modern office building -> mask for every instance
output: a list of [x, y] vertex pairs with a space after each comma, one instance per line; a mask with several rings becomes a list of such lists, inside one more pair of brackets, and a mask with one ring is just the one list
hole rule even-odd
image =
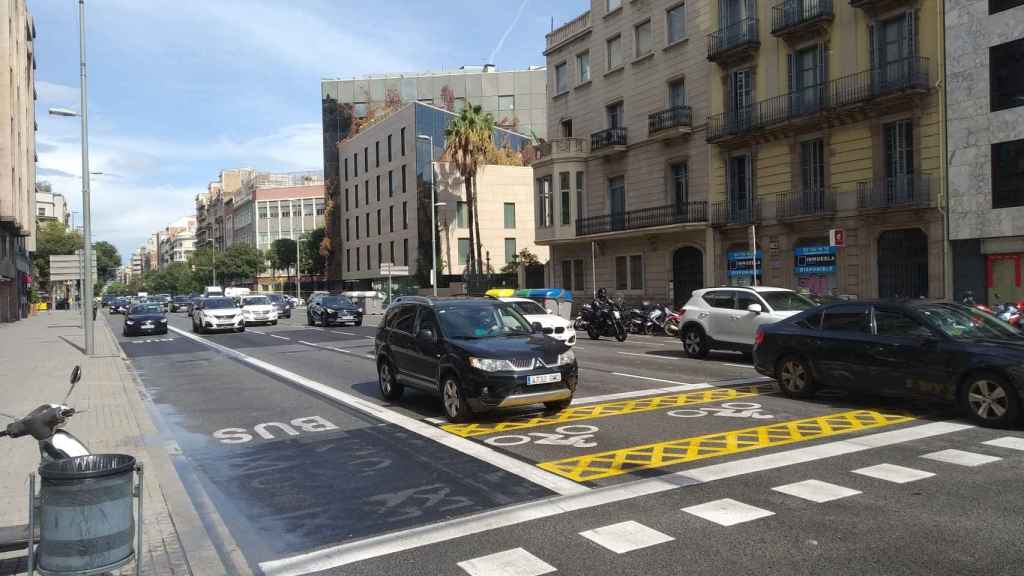
[[1024, 300], [1021, 269], [1024, 256], [1024, 0], [945, 0], [946, 52], [947, 151], [949, 168], [948, 205], [953, 274], [954, 297], [961, 298], [968, 289], [980, 303], [997, 304]]
[[[340, 194], [336, 210], [328, 211], [342, 233], [342, 240], [332, 258], [341, 259], [342, 277], [346, 286], [355, 289], [367, 289], [380, 277], [380, 263], [387, 262], [407, 266], [422, 288], [429, 285], [431, 256], [431, 161], [440, 162], [445, 144], [445, 130], [456, 114], [428, 104], [412, 102], [338, 144]], [[529, 228], [533, 210], [528, 191], [532, 172], [527, 166], [485, 166], [478, 173], [478, 204], [481, 214], [482, 257], [488, 251], [491, 255], [492, 269], [498, 270], [504, 265], [506, 236], [519, 249], [533, 247], [532, 230], [516, 230], [520, 227]], [[437, 201], [448, 203], [439, 209], [435, 222], [454, 243], [455, 259], [445, 260], [446, 249], [440, 235], [438, 245], [443, 261], [455, 262], [438, 273], [446, 276], [461, 275], [469, 245], [461, 178], [452, 177], [444, 166], [437, 170]], [[496, 146], [519, 152], [530, 143], [525, 136], [497, 127], [493, 135]], [[430, 136], [430, 142], [417, 136]]]
[[24, 0], [8, 0], [3, 20], [7, 22], [7, 26], [0, 25], [0, 56], [7, 65], [0, 67], [0, 131], [0, 173], [5, 174], [0, 180], [0, 323], [18, 320], [28, 314], [28, 293], [31, 282], [31, 267], [30, 252], [35, 250], [36, 213], [35, 200], [35, 164], [36, 160], [35, 137], [35, 78], [36, 58], [34, 48], [35, 24]]
[[548, 140], [540, 145], [534, 162], [537, 242], [551, 248], [551, 260], [547, 268], [548, 284], [590, 295], [601, 286], [626, 298], [684, 302], [691, 291], [715, 280], [714, 235], [709, 221], [708, 146], [704, 137], [704, 118], [709, 111], [708, 92], [710, 69], [702, 42], [710, 17], [707, 3], [684, 3], [677, 0], [593, 1], [590, 10], [546, 35], [546, 53], [548, 74]]
[[53, 192], [51, 185], [47, 182], [39, 182], [36, 186], [35, 196], [36, 214], [37, 221], [57, 221], [66, 226], [69, 225], [69, 211], [66, 199], [62, 194]]
[[[326, 79], [321, 81], [324, 158], [324, 173], [327, 177], [326, 194], [328, 201], [337, 204], [341, 189], [334, 177], [339, 173], [337, 144], [412, 102], [419, 102], [458, 114], [468, 103], [481, 106], [484, 112], [493, 114], [499, 126], [511, 131], [546, 138], [547, 74], [543, 67], [534, 67], [524, 70], [500, 71], [493, 65], [480, 66], [466, 66], [453, 70], [404, 74], [385, 74], [349, 79]], [[342, 243], [342, 229], [332, 227], [333, 220], [328, 224], [327, 233], [334, 248], [328, 273], [332, 281], [342, 277], [342, 263], [338, 250]]]

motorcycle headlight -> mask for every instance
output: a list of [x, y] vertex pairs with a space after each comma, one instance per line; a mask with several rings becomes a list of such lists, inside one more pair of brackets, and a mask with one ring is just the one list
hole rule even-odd
[[131, 320], [127, 320], [125, 321], [126, 325], [127, 325], [131, 326], [135, 324], [135, 322]]
[[572, 364], [575, 360], [575, 353], [571, 350], [566, 351], [566, 352], [559, 354], [558, 361], [558, 365], [567, 365]]
[[612, 311], [614, 317], [616, 318], [620, 318], [621, 315], [619, 311], [615, 310]]
[[470, 357], [469, 362], [472, 367], [486, 372], [507, 371], [515, 370], [514, 368], [509, 360], [484, 358]]
[[161, 321], [159, 322], [163, 323], [167, 323], [167, 319], [164, 318], [159, 320]]

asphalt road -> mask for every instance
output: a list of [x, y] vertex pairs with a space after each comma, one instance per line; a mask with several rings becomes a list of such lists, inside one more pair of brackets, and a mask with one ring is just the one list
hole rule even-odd
[[[194, 478], [189, 491], [214, 503], [207, 520], [224, 524], [254, 572], [270, 574], [467, 574], [476, 575], [577, 574], [1018, 574], [1024, 550], [1020, 543], [1020, 512], [1024, 507], [1024, 491], [1016, 488], [1024, 465], [1024, 433], [971, 428], [947, 407], [859, 396], [828, 390], [809, 402], [786, 399], [740, 355], [714, 353], [707, 361], [684, 358], [676, 339], [631, 336], [626, 342], [580, 340], [576, 350], [582, 376], [573, 407], [555, 415], [528, 409], [499, 413], [462, 426], [444, 422], [438, 399], [413, 391], [394, 404], [381, 400], [371, 356], [375, 327], [306, 327], [304, 316], [241, 332], [192, 336], [187, 315], [172, 314], [169, 335], [120, 339], [182, 457], [182, 478]], [[108, 319], [119, 335], [121, 316]]]

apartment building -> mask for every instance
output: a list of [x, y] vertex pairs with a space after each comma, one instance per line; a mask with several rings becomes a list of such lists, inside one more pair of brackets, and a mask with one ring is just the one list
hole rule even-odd
[[195, 201], [197, 226], [196, 233], [196, 247], [210, 246], [223, 251], [232, 241], [234, 227], [233, 218], [234, 197], [241, 188], [243, 179], [251, 176], [256, 172], [251, 168], [221, 170], [217, 181], [210, 182], [206, 192], [198, 194]]
[[548, 140], [538, 147], [534, 167], [537, 243], [551, 247], [551, 260], [547, 268], [548, 283], [588, 295], [601, 286], [626, 298], [684, 302], [692, 290], [716, 280], [715, 237], [709, 222], [708, 147], [703, 131], [704, 117], [709, 113], [708, 88], [710, 69], [702, 42], [710, 16], [708, 4], [675, 0], [592, 0], [590, 10], [546, 35], [546, 52], [548, 76]]
[[34, 48], [35, 24], [24, 0], [9, 0], [2, 18], [8, 26], [0, 26], [0, 57], [5, 63], [0, 69], [0, 132], [0, 173], [6, 175], [0, 179], [0, 323], [18, 320], [28, 314], [28, 292], [31, 282], [31, 263], [29, 255], [35, 248], [36, 215], [35, 198], [35, 129], [35, 74], [36, 62]]
[[[546, 138], [547, 74], [543, 67], [533, 67], [523, 70], [500, 71], [493, 65], [465, 66], [452, 70], [403, 74], [381, 74], [349, 79], [326, 79], [321, 82], [324, 155], [324, 173], [327, 177], [326, 186], [327, 200], [337, 205], [342, 189], [334, 178], [340, 171], [337, 144], [414, 101], [458, 113], [469, 103], [481, 106], [483, 111], [494, 116], [499, 127], [522, 134]], [[341, 279], [343, 271], [342, 259], [337, 248], [332, 255], [327, 275], [333, 280]], [[327, 233], [334, 247], [341, 247], [343, 230], [332, 226], [333, 219], [328, 222]]]
[[35, 196], [36, 215], [37, 221], [57, 221], [66, 226], [69, 225], [69, 211], [66, 199], [62, 194], [53, 192], [52, 188], [48, 182], [41, 182], [36, 185]]
[[[707, 59], [713, 63], [705, 140], [712, 144], [710, 177], [711, 223], [718, 233], [715, 247], [716, 273], [708, 283], [751, 283], [755, 269], [762, 284], [871, 297], [944, 297], [944, 219], [936, 201], [943, 189], [942, 120], [943, 41], [941, 3], [937, 0], [715, 0], [707, 16], [716, 28], [706, 38]], [[842, 229], [846, 247], [829, 246], [829, 230]], [[751, 251], [751, 228], [756, 230], [756, 247]]]
[[[431, 161], [437, 162], [441, 159], [445, 143], [444, 132], [455, 113], [414, 101], [338, 144], [340, 196], [334, 218], [343, 239], [333, 257], [341, 259], [342, 277], [347, 287], [367, 289], [380, 277], [380, 262], [409, 266], [410, 275], [417, 276], [422, 286], [429, 285], [431, 258]], [[532, 171], [527, 166], [485, 166], [478, 173], [478, 204], [481, 214], [482, 255], [490, 252], [492, 269], [501, 269], [507, 257], [506, 250], [529, 248], [535, 252], [529, 218], [533, 210], [529, 190]], [[439, 275], [462, 275], [469, 247], [463, 182], [444, 165], [438, 164], [434, 171], [437, 201], [447, 203], [438, 209], [436, 220], [439, 229], [446, 232], [438, 237]], [[493, 136], [497, 147], [520, 151], [529, 143], [526, 137], [511, 131], [496, 127]], [[441, 269], [441, 262], [453, 263]]]
[[194, 250], [194, 241], [197, 222], [195, 216], [185, 216], [177, 220], [158, 233], [158, 255], [159, 267], [162, 269], [175, 262], [181, 263], [187, 261], [188, 257]]
[[995, 304], [1024, 300], [1021, 265], [1024, 254], [1024, 64], [1024, 0], [947, 0], [945, 4], [946, 52], [947, 151], [949, 167], [949, 225], [952, 253], [954, 296], [960, 299], [969, 289], [979, 301]]
[[325, 200], [322, 174], [317, 172], [273, 173], [255, 172], [243, 179], [241, 188], [233, 200], [233, 242], [251, 245], [261, 251], [269, 249], [274, 240], [282, 238], [297, 240], [306, 234], [324, 225]]

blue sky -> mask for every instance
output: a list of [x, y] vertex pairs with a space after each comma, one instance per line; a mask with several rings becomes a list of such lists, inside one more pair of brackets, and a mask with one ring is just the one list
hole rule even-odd
[[[265, 170], [322, 169], [319, 79], [387, 72], [416, 72], [484, 63], [492, 54], [500, 70], [543, 64], [544, 33], [588, 9], [588, 0], [527, 0], [517, 21], [521, 0], [448, 0], [444, 2], [381, 0], [372, 3], [341, 0], [182, 0], [171, 3], [152, 0], [87, 0], [91, 171], [106, 173], [92, 178], [93, 238], [113, 242], [124, 257], [150, 235], [179, 217], [193, 212], [194, 198], [221, 169], [248, 165]], [[80, 140], [78, 119], [47, 116], [48, 107], [78, 108], [78, 29], [76, 0], [27, 0], [36, 23], [38, 154], [38, 180], [48, 180], [69, 198], [72, 210], [80, 210]], [[499, 49], [499, 40], [507, 30], [509, 35]]]

